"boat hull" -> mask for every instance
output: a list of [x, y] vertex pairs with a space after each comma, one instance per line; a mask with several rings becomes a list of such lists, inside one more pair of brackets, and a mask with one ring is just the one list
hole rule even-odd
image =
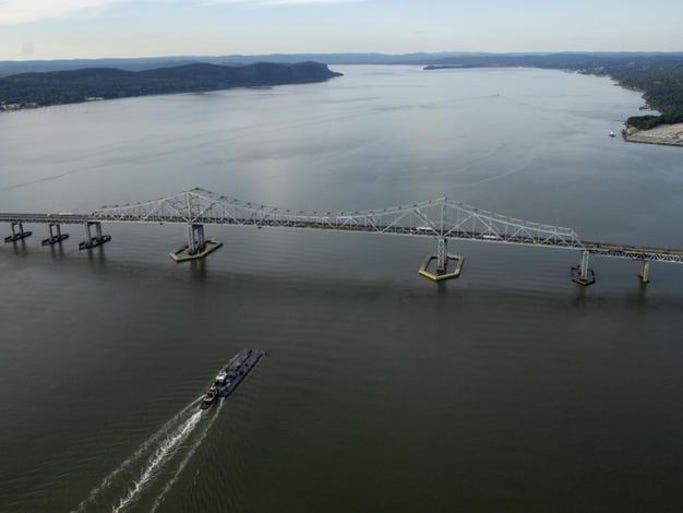
[[218, 393], [211, 399], [205, 397], [200, 404], [200, 409], [207, 409], [217, 403], [219, 398], [225, 398], [230, 396], [253, 369], [265, 354], [264, 351], [256, 349], [244, 349], [237, 353], [219, 372], [219, 376], [224, 375], [225, 377], [223, 381], [215, 380], [212, 386], [216, 387]]

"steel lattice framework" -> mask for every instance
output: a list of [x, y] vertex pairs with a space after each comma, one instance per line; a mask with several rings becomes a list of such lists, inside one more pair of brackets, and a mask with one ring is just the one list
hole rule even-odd
[[196, 188], [159, 199], [130, 205], [105, 206], [89, 214], [0, 214], [0, 222], [12, 223], [12, 234], [5, 238], [5, 242], [16, 242], [31, 235], [31, 231], [24, 231], [23, 224], [40, 223], [49, 225], [50, 237], [43, 241], [44, 246], [59, 243], [67, 238], [69, 234], [62, 234], [60, 225], [82, 223], [86, 229], [86, 240], [79, 245], [80, 249], [90, 249], [110, 241], [111, 237], [102, 233], [101, 223], [180, 223], [188, 226], [188, 252], [193, 255], [204, 253], [209, 244], [215, 249], [221, 244], [204, 239], [204, 225], [228, 225], [326, 230], [346, 232], [360, 232], [433, 238], [437, 240], [436, 256], [438, 273], [447, 274], [449, 260], [462, 258], [447, 253], [447, 244], [449, 239], [567, 249], [581, 252], [580, 265], [574, 268], [574, 280], [584, 286], [595, 282], [593, 272], [588, 266], [589, 255], [637, 260], [641, 262], [641, 280], [648, 281], [650, 262], [683, 263], [683, 250], [582, 241], [573, 229], [538, 223], [498, 214], [450, 200], [444, 197], [412, 204], [365, 211], [343, 212], [324, 212], [287, 209], [253, 203]]
[[265, 227], [306, 228], [323, 230], [367, 232], [386, 234], [431, 237], [453, 239], [469, 239], [493, 242], [549, 246], [579, 250], [585, 248], [573, 229], [536, 223], [497, 214], [443, 198], [376, 210], [348, 212], [322, 212], [285, 209], [243, 201], [198, 188], [152, 201], [130, 205], [105, 206], [95, 211], [87, 218], [104, 222], [219, 224]]

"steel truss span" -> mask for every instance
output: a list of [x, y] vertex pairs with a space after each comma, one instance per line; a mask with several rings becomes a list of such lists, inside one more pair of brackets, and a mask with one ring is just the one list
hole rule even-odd
[[220, 195], [201, 189], [194, 189], [176, 195], [149, 202], [132, 205], [104, 207], [95, 211], [90, 218], [110, 222], [170, 222], [190, 224], [224, 224], [263, 227], [305, 228], [338, 231], [356, 231], [386, 234], [463, 239], [469, 239], [574, 248], [583, 247], [572, 229], [539, 224], [503, 216], [441, 198], [408, 205], [375, 210], [348, 212], [323, 212], [286, 209], [252, 203]]
[[[89, 229], [85, 248], [107, 242], [101, 232], [100, 223], [178, 223], [188, 225], [188, 246], [190, 253], [204, 249], [205, 242], [201, 225], [229, 225], [309, 229], [351, 232], [359, 232], [437, 238], [437, 260], [442, 263], [448, 259], [446, 253], [447, 239], [474, 240], [483, 242], [559, 248], [582, 252], [581, 263], [577, 270], [577, 282], [587, 281], [589, 254], [651, 262], [683, 263], [683, 250], [582, 241], [573, 229], [538, 223], [501, 215], [450, 200], [444, 197], [412, 204], [365, 211], [333, 212], [293, 210], [246, 202], [198, 188], [170, 196], [137, 204], [104, 206], [89, 214], [0, 214], [0, 221], [12, 224], [12, 234], [6, 242], [15, 242], [28, 236], [30, 232], [23, 232], [23, 224], [42, 223], [52, 227], [67, 224], [84, 224]], [[96, 226], [97, 236], [91, 237], [89, 226]]]

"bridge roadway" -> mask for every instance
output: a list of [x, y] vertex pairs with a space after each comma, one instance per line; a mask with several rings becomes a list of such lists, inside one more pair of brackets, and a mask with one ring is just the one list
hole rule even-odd
[[[519, 245], [552, 247], [584, 251], [597, 256], [672, 263], [683, 263], [683, 250], [611, 243], [584, 241], [580, 240], [569, 244], [559, 244], [553, 240], [546, 241], [519, 235], [493, 235], [487, 232], [457, 230], [448, 234], [446, 238], [457, 240], [472, 240], [489, 243], [503, 243]], [[195, 223], [211, 225], [231, 225], [265, 227], [280, 227], [334, 231], [379, 233], [434, 238], [440, 235], [432, 229], [425, 226], [386, 226], [370, 224], [333, 224], [315, 219], [308, 220], [302, 217], [285, 221], [280, 219], [250, 218], [199, 217], [194, 220]], [[118, 223], [175, 224], [187, 224], [187, 219], [181, 216], [143, 219], [135, 216], [124, 216], [114, 219], [110, 217], [87, 214], [62, 213], [58, 214], [38, 213], [0, 213], [0, 222], [7, 223], [42, 224], [82, 224], [99, 222]]]
[[[79, 249], [91, 249], [110, 241], [111, 237], [102, 233], [102, 223], [183, 224], [187, 226], [187, 244], [169, 255], [177, 262], [202, 258], [222, 245], [204, 237], [204, 225], [231, 225], [304, 229], [346, 232], [361, 232], [431, 238], [436, 240], [436, 254], [427, 258], [419, 273], [436, 281], [458, 277], [462, 266], [463, 257], [448, 253], [448, 240], [472, 240], [481, 242], [574, 250], [581, 253], [580, 265], [572, 268], [573, 280], [582, 285], [589, 285], [595, 282], [594, 271], [588, 267], [589, 255], [636, 260], [641, 263], [640, 277], [643, 282], [649, 281], [649, 262], [683, 263], [683, 249], [674, 249], [585, 241], [570, 228], [542, 224], [485, 211], [444, 197], [412, 204], [358, 212], [344, 213], [296, 211], [252, 203], [196, 188], [154, 200], [128, 205], [103, 207], [89, 214], [61, 213], [0, 213], [0, 222], [11, 224], [11, 235], [5, 238], [5, 242], [18, 242], [32, 234], [24, 229], [23, 224], [44, 224], [49, 226], [49, 238], [42, 241], [43, 245], [59, 244], [69, 236], [61, 232], [61, 225], [81, 224], [85, 226], [86, 240], [79, 245]], [[435, 271], [430, 267], [435, 259]]]

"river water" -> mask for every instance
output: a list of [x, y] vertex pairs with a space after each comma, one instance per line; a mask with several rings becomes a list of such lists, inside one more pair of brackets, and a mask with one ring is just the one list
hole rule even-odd
[[[593, 259], [598, 283], [585, 291], [571, 283], [568, 274], [578, 255], [561, 251], [470, 243], [450, 245], [467, 259], [461, 279], [437, 286], [416, 275], [417, 267], [434, 246], [429, 240], [369, 235], [208, 226], [208, 234], [226, 245], [203, 262], [176, 266], [167, 256], [185, 237], [181, 226], [110, 225], [113, 241], [95, 252], [77, 252], [82, 228], [70, 227], [71, 237], [60, 250], [39, 247], [45, 228], [37, 226], [25, 245], [0, 246], [0, 511], [319, 512], [381, 511], [558, 512], [682, 511], [683, 443], [683, 266], [654, 264], [651, 285], [639, 286], [636, 262]], [[583, 239], [683, 247], [683, 150], [629, 143], [606, 136], [643, 103], [638, 94], [615, 86], [609, 79], [552, 71], [516, 69], [423, 71], [415, 67], [338, 67], [346, 76], [327, 83], [131, 99], [50, 108], [0, 115], [0, 211], [88, 212], [102, 205], [152, 199], [197, 186], [260, 203], [321, 211], [370, 209], [444, 196], [500, 213], [576, 229]], [[196, 414], [196, 400], [218, 368], [242, 347], [267, 349], [268, 355], [231, 398], [204, 415]]]

